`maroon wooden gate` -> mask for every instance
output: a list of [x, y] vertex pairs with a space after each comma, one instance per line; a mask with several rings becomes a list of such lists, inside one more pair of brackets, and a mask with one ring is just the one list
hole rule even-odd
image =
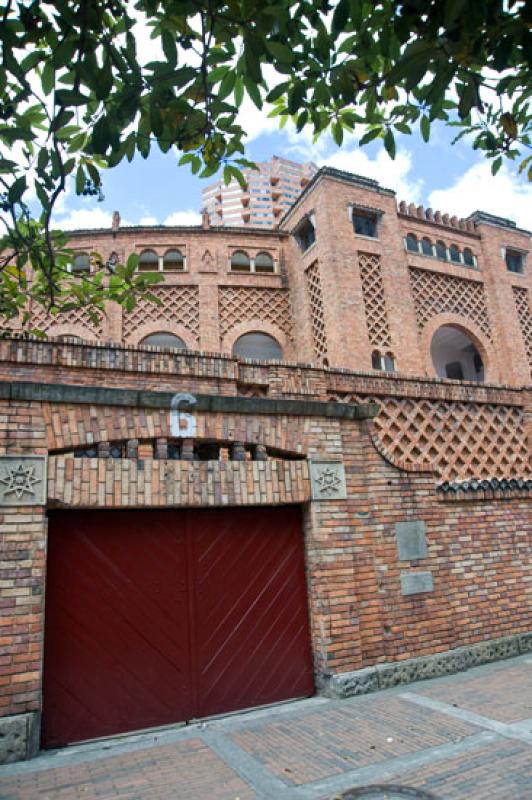
[[43, 746], [49, 747], [106, 735], [165, 724], [312, 694], [313, 688], [300, 514], [297, 507], [274, 509], [255, 508], [195, 511], [51, 511], [49, 529], [43, 705]]

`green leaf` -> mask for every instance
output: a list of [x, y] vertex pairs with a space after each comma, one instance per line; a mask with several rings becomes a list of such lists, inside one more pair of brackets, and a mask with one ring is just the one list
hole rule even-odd
[[420, 128], [423, 140], [428, 143], [430, 136], [430, 121], [428, 116], [423, 115], [420, 120]]
[[234, 94], [235, 104], [239, 109], [242, 104], [244, 96], [244, 82], [242, 77], [238, 76], [235, 81]]
[[26, 177], [21, 176], [11, 185], [8, 191], [8, 201], [10, 204], [14, 204], [18, 202], [22, 197], [27, 187]]
[[340, 0], [335, 9], [332, 20], [331, 28], [333, 33], [337, 34], [344, 31], [345, 27], [350, 15], [350, 0]]
[[169, 66], [173, 68], [177, 65], [177, 50], [175, 38], [168, 30], [163, 30], [161, 37], [161, 42], [164, 54], [167, 60]]
[[389, 127], [384, 134], [384, 145], [386, 150], [391, 158], [394, 159], [396, 154], [396, 146], [394, 137], [393, 132]]
[[491, 168], [491, 172], [494, 177], [500, 169], [502, 165], [502, 157], [499, 156], [499, 157], [495, 159], [492, 163]]
[[382, 127], [375, 127], [369, 131], [364, 134], [359, 141], [359, 145], [362, 146], [370, 142], [376, 138], [382, 135]]
[[244, 84], [247, 92], [250, 97], [255, 105], [259, 110], [262, 109], [262, 105], [263, 105], [261, 96], [260, 91], [257, 85], [252, 79], [247, 76], [244, 76]]
[[227, 72], [225, 76], [221, 82], [217, 92], [217, 96], [218, 100], [222, 100], [229, 96], [234, 89], [237, 76], [236, 75], [236, 71], [232, 70]]
[[52, 91], [54, 86], [55, 80], [55, 71], [50, 61], [46, 61], [43, 68], [41, 76], [41, 83], [43, 91], [45, 95], [49, 95]]
[[337, 121], [332, 124], [332, 134], [334, 142], [339, 146], [341, 146], [343, 141], [343, 130], [342, 126], [340, 122]]
[[283, 64], [292, 64], [294, 61], [294, 55], [292, 50], [285, 44], [279, 42], [266, 40], [265, 42], [266, 48], [272, 56]]

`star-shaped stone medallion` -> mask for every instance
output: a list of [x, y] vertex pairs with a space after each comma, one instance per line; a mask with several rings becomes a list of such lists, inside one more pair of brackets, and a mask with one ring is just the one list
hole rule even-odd
[[7, 468], [4, 477], [0, 478], [0, 483], [8, 487], [3, 490], [4, 496], [9, 495], [14, 495], [19, 500], [23, 498], [24, 494], [28, 494], [33, 497], [36, 494], [35, 485], [41, 482], [42, 478], [35, 476], [35, 466], [25, 466], [21, 463], [12, 468]]
[[324, 467], [316, 477], [316, 482], [318, 485], [321, 492], [326, 495], [330, 495], [336, 493], [341, 485], [341, 481], [335, 468]]

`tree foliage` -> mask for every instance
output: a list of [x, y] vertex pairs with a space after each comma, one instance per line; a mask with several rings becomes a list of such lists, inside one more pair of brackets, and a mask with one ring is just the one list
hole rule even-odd
[[[362, 128], [361, 145], [380, 138], [391, 157], [395, 154], [397, 135], [410, 134], [416, 125], [427, 142], [435, 120], [456, 126], [458, 139], [467, 133], [491, 161], [494, 174], [506, 159], [522, 158], [520, 167], [532, 178], [530, 103], [532, 50], [532, 6], [518, 0], [266, 0], [137, 0], [135, 4], [121, 0], [5, 0], [0, 4], [2, 61], [0, 72], [0, 204], [7, 229], [0, 245], [5, 257], [0, 262], [0, 314], [16, 317], [28, 296], [23, 267], [28, 262], [36, 276], [30, 285], [34, 300], [58, 309], [82, 303], [101, 308], [108, 297], [129, 304], [156, 279], [136, 276], [127, 266], [100, 269], [94, 277], [77, 280], [68, 275], [65, 237], [51, 229], [53, 208], [70, 180], [79, 195], [102, 195], [102, 170], [139, 155], [145, 159], [155, 145], [165, 152], [175, 147], [194, 173], [207, 178], [223, 167], [224, 180], [243, 180], [245, 131], [238, 113], [246, 96], [260, 109], [267, 103], [283, 125], [290, 118], [299, 130], [309, 126], [316, 136], [329, 130], [339, 146], [345, 133]], [[30, 216], [27, 198], [35, 196], [42, 212], [36, 220]], [[154, 56], [141, 33], [151, 31]]]

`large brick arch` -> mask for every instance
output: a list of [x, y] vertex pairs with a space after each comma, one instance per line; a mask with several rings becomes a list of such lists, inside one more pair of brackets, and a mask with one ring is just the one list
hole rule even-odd
[[451, 326], [459, 330], [471, 339], [482, 359], [484, 368], [485, 383], [491, 383], [498, 382], [499, 376], [496, 365], [496, 359], [493, 346], [486, 335], [476, 323], [457, 314], [445, 313], [433, 317], [425, 326], [420, 336], [420, 346], [424, 369], [426, 374], [432, 377], [436, 377], [430, 351], [433, 336], [440, 327]]
[[272, 336], [278, 343], [282, 349], [283, 353], [283, 359], [287, 360], [287, 353], [290, 347], [290, 343], [285, 333], [276, 325], [267, 321], [258, 319], [255, 319], [237, 324], [228, 331], [223, 340], [222, 352], [231, 355], [233, 347], [237, 340], [242, 336], [248, 333], [263, 333]]
[[158, 333], [164, 333], [177, 336], [184, 341], [187, 349], [192, 350], [199, 350], [198, 343], [195, 336], [184, 326], [178, 323], [171, 323], [164, 320], [160, 321], [153, 321], [145, 323], [137, 328], [133, 335], [127, 336], [127, 345], [140, 345], [142, 339], [151, 334]]
[[[44, 415], [50, 453], [68, 452], [101, 442], [115, 442], [137, 439], [141, 441], [151, 440], [161, 437], [171, 437], [169, 422], [169, 409], [153, 409], [104, 406], [68, 406], [44, 404]], [[315, 446], [314, 417], [273, 416], [263, 415], [257, 417], [251, 414], [198, 412], [195, 416], [197, 423], [196, 441], [238, 441], [248, 445], [261, 444], [271, 449], [305, 456]], [[323, 420], [324, 431], [324, 442], [329, 442], [337, 436], [340, 442], [339, 420]], [[65, 426], [64, 419], [67, 412], [71, 425]]]
[[85, 342], [90, 343], [97, 342], [99, 338], [97, 334], [79, 323], [64, 323], [52, 325], [46, 332], [47, 337], [51, 338], [55, 338], [59, 336], [73, 336], [78, 337]]

